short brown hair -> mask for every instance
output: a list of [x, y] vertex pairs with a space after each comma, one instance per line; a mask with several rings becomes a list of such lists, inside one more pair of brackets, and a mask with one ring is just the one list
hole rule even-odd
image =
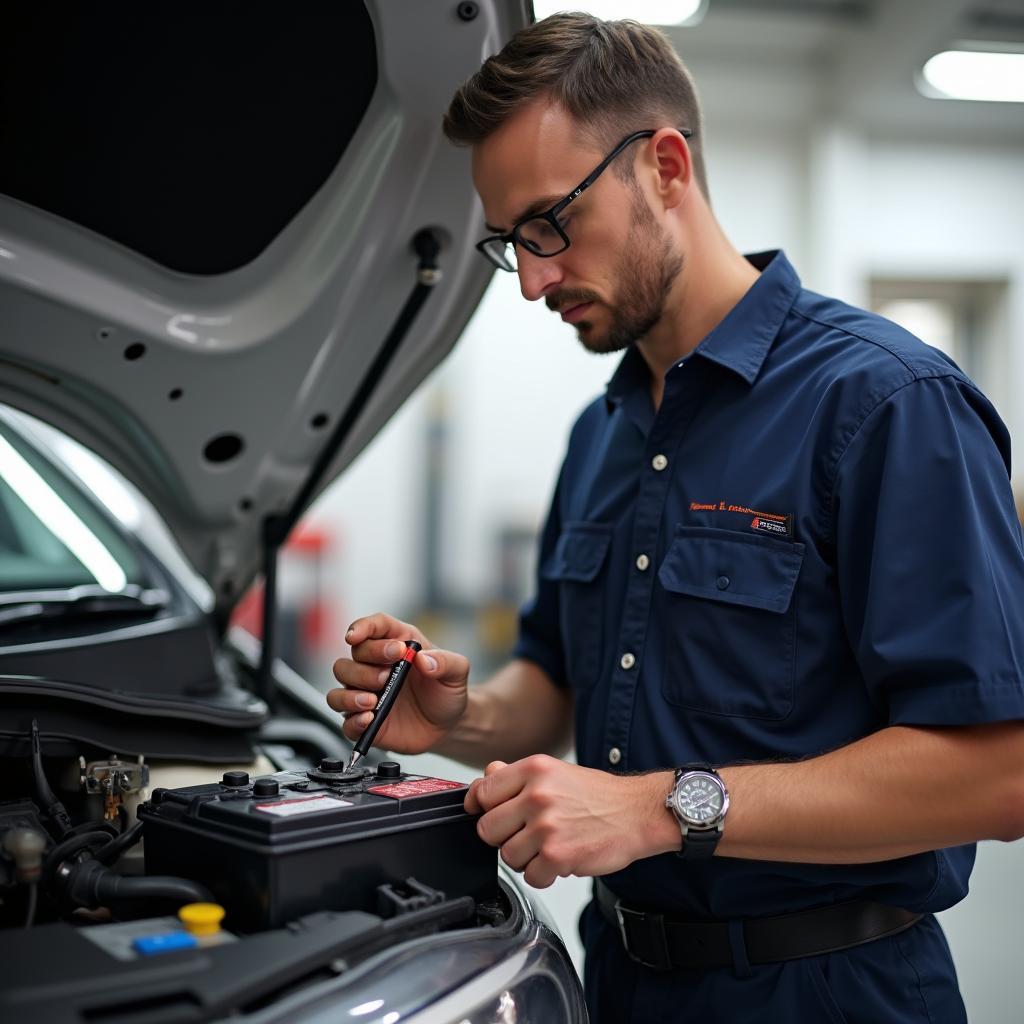
[[[580, 13], [557, 13], [520, 31], [457, 90], [443, 121], [445, 135], [458, 145], [472, 145], [484, 140], [524, 105], [546, 93], [569, 112], [593, 144], [610, 150], [619, 140], [634, 131], [667, 126], [690, 128], [693, 134], [689, 141], [695, 177], [706, 198], [708, 191], [702, 150], [703, 128], [701, 112], [693, 80], [666, 36], [660, 30], [628, 20], [605, 21]], [[634, 179], [632, 161], [619, 161], [613, 171], [626, 182]]]

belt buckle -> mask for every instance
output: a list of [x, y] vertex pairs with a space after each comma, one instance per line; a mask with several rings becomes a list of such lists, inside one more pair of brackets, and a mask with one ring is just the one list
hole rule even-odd
[[[617, 899], [614, 906], [615, 913], [623, 946], [628, 956], [635, 962], [650, 969], [658, 971], [667, 971], [672, 968], [662, 914], [648, 913], [624, 906], [621, 901]], [[634, 951], [629, 940], [627, 925], [630, 921], [640, 924], [649, 922], [653, 927], [654, 936], [652, 944], [656, 949], [659, 958], [653, 961], [645, 960]]]

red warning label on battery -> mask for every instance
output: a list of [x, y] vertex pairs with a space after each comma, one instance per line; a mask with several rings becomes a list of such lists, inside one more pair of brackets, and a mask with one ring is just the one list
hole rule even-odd
[[397, 783], [371, 787], [367, 791], [374, 794], [397, 799], [419, 796], [431, 793], [460, 788], [465, 788], [464, 784], [436, 778], [424, 778], [422, 779], [408, 780]]

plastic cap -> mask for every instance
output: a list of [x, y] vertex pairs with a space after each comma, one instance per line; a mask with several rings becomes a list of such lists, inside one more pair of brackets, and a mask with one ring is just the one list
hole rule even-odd
[[192, 903], [179, 908], [178, 915], [188, 932], [194, 935], [203, 935], [214, 934], [220, 931], [220, 924], [225, 915], [225, 911], [222, 906], [212, 903]]
[[141, 956], [147, 956], [186, 949], [195, 948], [198, 943], [194, 936], [186, 932], [172, 932], [148, 936], [136, 937], [132, 942], [132, 946]]

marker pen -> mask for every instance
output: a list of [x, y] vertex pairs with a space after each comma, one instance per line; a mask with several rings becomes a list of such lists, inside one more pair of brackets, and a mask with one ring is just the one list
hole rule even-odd
[[374, 739], [385, 720], [399, 694], [417, 653], [421, 650], [421, 646], [417, 641], [405, 641], [407, 649], [401, 659], [393, 663], [389, 676], [381, 692], [370, 723], [356, 742], [345, 771], [351, 771], [368, 751]]

